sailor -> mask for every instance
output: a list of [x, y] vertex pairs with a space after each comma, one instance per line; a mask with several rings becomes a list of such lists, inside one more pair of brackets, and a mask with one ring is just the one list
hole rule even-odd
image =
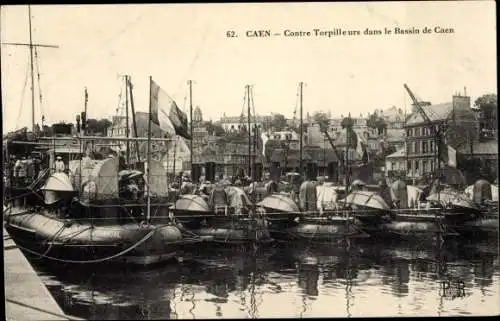
[[21, 159], [17, 159], [15, 162], [14, 167], [14, 177], [20, 177], [21, 169], [22, 166]]
[[128, 195], [127, 196], [128, 199], [131, 200], [137, 201], [139, 197], [139, 194], [140, 190], [139, 185], [134, 179], [130, 179], [129, 183], [127, 184], [126, 189]]
[[63, 161], [61, 156], [57, 156], [56, 158], [55, 167], [55, 171], [58, 172], [64, 172], [65, 170], [65, 165]]

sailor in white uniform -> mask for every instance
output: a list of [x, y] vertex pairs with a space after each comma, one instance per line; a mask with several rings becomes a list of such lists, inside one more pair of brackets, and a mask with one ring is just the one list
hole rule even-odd
[[55, 164], [55, 171], [58, 172], [64, 172], [65, 168], [65, 165], [63, 161], [61, 156], [57, 156]]

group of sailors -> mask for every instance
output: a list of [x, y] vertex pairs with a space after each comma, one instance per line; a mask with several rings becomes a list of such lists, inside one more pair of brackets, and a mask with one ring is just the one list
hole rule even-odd
[[[12, 177], [20, 179], [29, 179], [33, 180], [37, 178], [39, 174], [46, 168], [48, 168], [47, 160], [37, 155], [23, 156], [18, 157], [14, 155], [11, 155], [11, 159]], [[57, 156], [53, 168], [53, 172], [67, 172], [67, 167], [61, 156]]]

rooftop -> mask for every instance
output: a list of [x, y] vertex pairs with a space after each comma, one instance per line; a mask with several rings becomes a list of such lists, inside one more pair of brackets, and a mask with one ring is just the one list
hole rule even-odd
[[[422, 108], [431, 121], [436, 121], [445, 120], [449, 118], [453, 109], [453, 105], [452, 101], [447, 103], [438, 104], [434, 105], [422, 106]], [[412, 113], [408, 118], [406, 124], [409, 125], [419, 124], [424, 122], [424, 120], [420, 114], [421, 113]]]
[[[472, 147], [472, 151], [473, 155], [481, 155], [481, 154], [485, 155], [498, 154], [498, 142], [497, 140], [493, 140], [491, 141], [474, 143]], [[460, 147], [458, 151], [464, 154], [470, 155], [471, 154], [471, 150], [470, 146], [468, 146], [464, 145]]]
[[389, 127], [386, 131], [386, 140], [389, 142], [395, 142], [404, 141], [405, 139], [406, 134], [404, 129], [389, 129]]
[[406, 157], [406, 152], [404, 148], [402, 149], [401, 149], [397, 151], [392, 154], [389, 155], [385, 158], [401, 158]]

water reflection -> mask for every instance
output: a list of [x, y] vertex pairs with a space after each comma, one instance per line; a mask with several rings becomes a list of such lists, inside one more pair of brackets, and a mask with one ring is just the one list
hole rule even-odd
[[[254, 252], [241, 249], [200, 249], [191, 261], [182, 264], [162, 266], [151, 270], [102, 270], [91, 272], [84, 268], [69, 268], [48, 266], [41, 262], [33, 262], [50, 290], [66, 313], [88, 319], [248, 318], [271, 317], [335, 317], [401, 315], [453, 315], [471, 313], [486, 313], [495, 308], [499, 293], [498, 243], [491, 241], [479, 244], [472, 242], [451, 243], [435, 247], [413, 247], [385, 244], [359, 244], [347, 249], [335, 246], [288, 243]], [[451, 285], [464, 283], [465, 297], [460, 298], [461, 302], [442, 293], [454, 293]]]

